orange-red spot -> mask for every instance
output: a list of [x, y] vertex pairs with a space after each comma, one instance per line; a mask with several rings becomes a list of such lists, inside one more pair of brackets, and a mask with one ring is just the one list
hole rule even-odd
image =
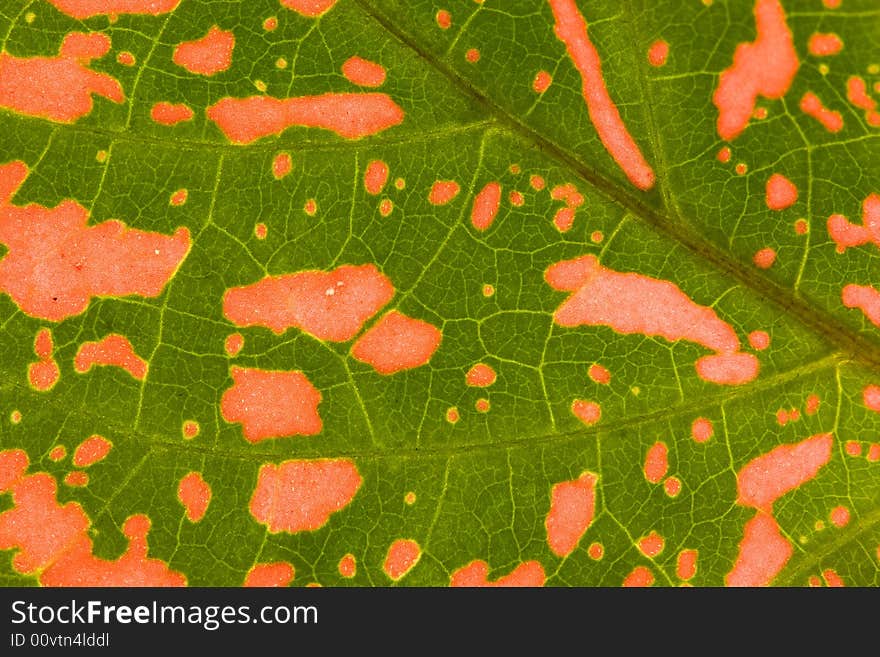
[[472, 48], [467, 50], [465, 54], [465, 58], [468, 62], [473, 63], [477, 63], [480, 59], [481, 55], [479, 50], [475, 48]]
[[677, 560], [676, 574], [679, 579], [686, 581], [691, 579], [695, 576], [697, 569], [697, 565], [698, 551], [693, 549], [688, 549], [680, 551]]
[[691, 428], [691, 435], [694, 440], [699, 443], [703, 443], [709, 440], [714, 434], [714, 429], [711, 420], [703, 417], [699, 417], [693, 421]]
[[832, 434], [825, 433], [816, 435], [798, 443], [782, 445], [748, 462], [737, 474], [738, 504], [755, 508], [769, 514], [775, 500], [814, 478], [822, 467], [831, 459]]
[[759, 510], [754, 517], [746, 523], [743, 538], [739, 546], [739, 553], [732, 569], [725, 577], [726, 586], [745, 587], [768, 586], [785, 565], [793, 553], [793, 548], [781, 533], [778, 525], [771, 515]]
[[416, 499], [416, 494], [412, 491], [408, 491], [404, 497], [404, 500], [407, 505], [411, 505], [415, 503]]
[[546, 187], [546, 183], [545, 179], [541, 176], [536, 174], [532, 174], [529, 179], [530, 185], [535, 191], [542, 191]]
[[254, 232], [256, 238], [260, 240], [265, 240], [268, 235], [268, 228], [265, 223], [260, 222], [255, 225]]
[[590, 379], [597, 383], [605, 385], [609, 384], [611, 380], [611, 375], [608, 369], [601, 365], [594, 362], [589, 368], [588, 375]]
[[229, 140], [237, 144], [247, 144], [265, 136], [276, 135], [293, 126], [319, 128], [331, 131], [346, 139], [356, 139], [376, 134], [399, 124], [404, 120], [404, 111], [385, 93], [326, 93], [321, 95], [297, 97], [282, 99], [265, 96], [253, 96], [246, 98], [227, 97], [208, 107], [205, 113], [218, 127]]
[[331, 515], [351, 503], [362, 483], [362, 479], [354, 463], [346, 459], [328, 460], [290, 460], [277, 464], [268, 463], [261, 466], [256, 486], [249, 507], [251, 515], [273, 533], [284, 531], [290, 533], [318, 529], [326, 523]]
[[814, 415], [818, 410], [820, 403], [820, 399], [816, 394], [812, 394], [807, 397], [805, 406], [805, 410], [808, 415]]
[[604, 146], [632, 183], [642, 190], [647, 190], [654, 186], [655, 174], [625, 126], [618, 110], [608, 92], [602, 72], [600, 56], [587, 34], [587, 25], [574, 0], [549, 0], [555, 19], [555, 34], [565, 45], [569, 56], [582, 79], [582, 93], [591, 119]]
[[308, 199], [305, 203], [303, 209], [306, 214], [310, 216], [314, 216], [317, 212], [317, 203], [315, 199]]
[[650, 558], [655, 557], [662, 552], [665, 542], [662, 536], [653, 530], [647, 535], [638, 540], [638, 548], [643, 555]]
[[598, 477], [593, 473], [585, 472], [576, 480], [560, 482], [552, 486], [550, 508], [545, 520], [548, 544], [552, 552], [560, 557], [565, 557], [572, 553], [591, 524], [595, 514], [595, 487]]
[[65, 485], [73, 487], [83, 487], [89, 484], [89, 476], [86, 472], [80, 471], [74, 471], [67, 474], [64, 479]]
[[155, 103], [152, 107], [150, 115], [152, 120], [163, 125], [171, 126], [181, 122], [188, 121], [193, 118], [194, 114], [192, 109], [184, 103], [174, 104], [163, 101]]
[[108, 440], [96, 434], [91, 436], [81, 443], [75, 450], [72, 461], [74, 466], [79, 467], [88, 467], [104, 459], [109, 453], [112, 447], [112, 443]]
[[452, 201], [460, 193], [460, 187], [458, 183], [454, 181], [438, 180], [433, 184], [428, 197], [429, 202], [435, 205], [443, 205]]
[[648, 61], [652, 66], [657, 67], [665, 65], [669, 54], [669, 44], [663, 40], [656, 40], [650, 47], [648, 51]]
[[875, 462], [880, 461], [880, 443], [872, 443], [869, 448], [866, 458], [868, 462]]
[[486, 184], [483, 188], [475, 197], [471, 214], [471, 220], [472, 224], [477, 230], [484, 231], [488, 229], [494, 221], [500, 206], [502, 191], [502, 186], [496, 180]]
[[6, 244], [8, 251], [0, 262], [0, 290], [8, 294], [24, 313], [56, 322], [81, 313], [88, 307], [92, 296], [121, 296], [133, 294], [151, 297], [158, 296], [189, 251], [190, 240], [187, 228], [179, 228], [172, 237], [127, 228], [118, 219], [88, 226], [88, 211], [75, 201], [67, 200], [50, 209], [33, 203], [22, 208], [8, 203], [28, 174], [28, 166], [19, 160], [0, 166], [0, 242]]
[[536, 73], [532, 83], [532, 87], [535, 92], [542, 95], [549, 87], [552, 83], [552, 75], [545, 70], [541, 70]]
[[817, 576], [810, 576], [808, 579], [808, 586], [813, 588], [822, 586], [822, 580]]
[[290, 154], [286, 152], [283, 152], [278, 154], [273, 158], [272, 167], [273, 176], [277, 179], [281, 179], [290, 173], [292, 169], [292, 160]]
[[734, 169], [736, 174], [741, 176], [748, 172], [748, 165], [744, 163], [738, 163]]
[[192, 73], [208, 76], [212, 76], [229, 68], [232, 62], [232, 55], [235, 44], [234, 32], [221, 30], [216, 24], [209, 29], [206, 35], [196, 40], [180, 43], [174, 50], [172, 59], [174, 63]]
[[766, 184], [766, 203], [769, 208], [777, 211], [789, 208], [797, 201], [798, 195], [797, 187], [788, 178], [778, 173], [774, 173], [768, 180]]
[[88, 372], [93, 365], [106, 366], [116, 366], [123, 369], [136, 379], [142, 380], [146, 377], [148, 370], [148, 362], [136, 354], [133, 347], [126, 337], [116, 334], [111, 334], [96, 342], [85, 342], [79, 347], [74, 360], [74, 367], [77, 372], [82, 373]]
[[348, 341], [360, 331], [365, 322], [390, 301], [394, 294], [394, 287], [390, 280], [372, 264], [358, 266], [344, 265], [330, 272], [306, 271], [278, 276], [268, 276], [253, 284], [229, 289], [224, 295], [223, 304], [224, 316], [239, 327], [263, 326], [279, 334], [292, 327], [302, 330], [321, 340]]
[[869, 409], [876, 412], [880, 412], [880, 386], [874, 385], [868, 385], [863, 390], [863, 404]]
[[604, 548], [602, 544], [597, 542], [595, 542], [589, 545], [587, 552], [590, 558], [594, 560], [600, 560], [604, 555]]
[[768, 269], [776, 262], [777, 254], [773, 248], [767, 247], [756, 252], [753, 258], [753, 261], [756, 266], [762, 269]]
[[233, 333], [226, 337], [224, 344], [225, 353], [230, 357], [235, 357], [240, 352], [244, 345], [244, 337], [239, 333]]
[[587, 426], [595, 425], [601, 418], [601, 408], [598, 403], [591, 401], [579, 399], [575, 399], [572, 403], [571, 408], [572, 413]]
[[355, 359], [370, 365], [381, 374], [386, 375], [428, 364], [441, 341], [442, 335], [439, 329], [427, 322], [409, 317], [393, 309], [386, 314], [355, 342], [351, 352]]
[[567, 232], [573, 225], [576, 214], [574, 209], [570, 207], [565, 207], [563, 208], [559, 208], [554, 215], [553, 221], [555, 228], [561, 232]]
[[485, 561], [475, 560], [453, 572], [450, 581], [450, 587], [543, 587], [546, 577], [544, 570], [540, 563], [536, 561], [528, 561], [520, 564], [510, 573], [491, 582], [488, 579], [489, 566]]
[[860, 442], [852, 440], [845, 442], [845, 452], [850, 456], [855, 457], [859, 457], [862, 452], [862, 446]]
[[468, 386], [484, 387], [491, 386], [496, 380], [496, 373], [492, 367], [483, 363], [478, 363], [471, 368], [467, 373], [465, 379]]
[[353, 56], [344, 62], [341, 69], [344, 76], [351, 82], [356, 85], [374, 88], [383, 85], [386, 79], [386, 70], [382, 65], [362, 58], [358, 56]]
[[696, 364], [698, 376], [715, 383], [734, 385], [753, 380], [758, 375], [759, 363], [752, 354], [739, 353], [740, 343], [733, 328], [719, 318], [713, 309], [697, 304], [672, 283], [636, 273], [622, 273], [603, 267], [595, 256], [588, 255], [551, 265], [545, 272], [545, 279], [554, 289], [573, 293], [554, 313], [555, 323], [567, 327], [586, 325], [605, 325], [622, 334], [639, 333], [650, 336], [661, 336], [670, 341], [687, 340], [716, 351], [718, 355], [702, 357]]
[[795, 233], [799, 235], [805, 235], [809, 230], [809, 225], [805, 219], [802, 218], [795, 221], [794, 226]]
[[372, 195], [378, 195], [383, 189], [388, 179], [389, 173], [389, 169], [386, 163], [380, 160], [372, 160], [367, 166], [364, 177], [364, 185], [367, 192]]
[[827, 587], [844, 587], [845, 585], [841, 577], [832, 569], [827, 569], [822, 572], [822, 576], [826, 583]]
[[523, 194], [516, 190], [512, 190], [509, 195], [509, 200], [511, 204], [516, 207], [521, 207], [525, 202], [525, 198]]
[[386, 217], [392, 213], [394, 206], [393, 202], [387, 198], [383, 198], [379, 205], [379, 212], [381, 216]]
[[21, 422], [22, 416], [21, 412], [17, 410], [13, 410], [10, 416], [10, 422], [13, 424], [17, 424]]
[[442, 9], [437, 11], [435, 18], [437, 24], [440, 28], [445, 30], [450, 28], [452, 24], [452, 18], [449, 10]]
[[770, 99], [781, 99], [788, 90], [800, 65], [792, 34], [787, 24], [784, 10], [779, 0], [756, 0], [754, 9], [757, 37], [753, 43], [740, 43], [735, 50], [732, 65], [721, 73], [717, 89], [713, 97], [713, 102], [719, 111], [717, 130], [722, 139], [729, 140], [735, 139], [747, 126], [752, 116], [758, 96]]
[[223, 393], [220, 405], [221, 414], [228, 423], [242, 423], [244, 438], [254, 444], [267, 439], [298, 435], [316, 435], [322, 430], [322, 422], [317, 410], [322, 396], [301, 371], [273, 371], [233, 366], [230, 371], [234, 384]]
[[830, 513], [830, 520], [836, 527], [841, 528], [848, 524], [850, 520], [850, 510], [844, 506], [836, 506]]
[[730, 160], [732, 155], [731, 150], [729, 147], [726, 146], [721, 148], [718, 152], [716, 156], [719, 162], [724, 163], [728, 163]]
[[[880, 327], [880, 291], [870, 286], [865, 286], [853, 284], [847, 284], [842, 291], [842, 301], [845, 306], [849, 308], [857, 308], [861, 310], [868, 320], [872, 322], [876, 326]], [[880, 411], [880, 408], [872, 409]]]
[[338, 566], [338, 570], [341, 576], [348, 578], [354, 577], [356, 573], [356, 560], [353, 554], [349, 553], [341, 558]]
[[276, 16], [272, 16], [266, 18], [263, 23], [263, 29], [266, 31], [274, 31], [278, 26], [278, 20]]
[[680, 493], [682, 488], [682, 484], [679, 478], [674, 476], [669, 476], [664, 482], [664, 492], [670, 497], [676, 497]]
[[840, 7], [842, 0], [823, 0], [823, 4], [826, 8], [831, 9], [836, 9]]
[[51, 390], [60, 378], [60, 370], [56, 362], [52, 357], [54, 347], [50, 329], [44, 328], [37, 333], [34, 343], [34, 351], [40, 361], [29, 364], [28, 369], [28, 379], [31, 386], [37, 390], [43, 392]]
[[331, 9], [336, 4], [337, 0], [280, 0], [281, 5], [305, 16], [315, 18], [323, 14]]
[[479, 398], [475, 403], [475, 409], [479, 412], [484, 413], [489, 411], [491, 406], [489, 400], [485, 398]]
[[421, 556], [421, 549], [417, 542], [411, 539], [397, 539], [390, 546], [383, 565], [383, 570], [390, 579], [397, 581], [406, 575], [418, 562]]
[[827, 223], [828, 233], [837, 245], [837, 251], [841, 253], [845, 252], [846, 248], [858, 246], [870, 242], [880, 247], [880, 194], [872, 193], [864, 201], [862, 207], [862, 225], [852, 224], [843, 215], [835, 214], [830, 216]]
[[866, 84], [863, 78], [859, 76], [851, 76], [847, 81], [847, 99], [858, 108], [865, 111], [868, 123], [874, 126], [880, 125], [880, 116], [876, 111], [878, 102], [869, 95]]
[[0, 105], [19, 113], [65, 123], [71, 123], [91, 112], [93, 107], [92, 94], [96, 94], [117, 103], [122, 103], [126, 98], [118, 81], [110, 75], [91, 70], [88, 65], [91, 60], [103, 57], [110, 50], [110, 39], [104, 34], [71, 32], [64, 37], [58, 57], [44, 57], [19, 58], [4, 52], [0, 53]]
[[136, 60], [133, 54], [127, 51], [122, 51], [117, 54], [117, 62], [121, 65], [128, 66], [132, 66], [136, 64]]
[[604, 234], [600, 231], [595, 231], [591, 234], [590, 238], [592, 242], [597, 244], [602, 242], [604, 238]]
[[191, 420], [185, 420], [182, 426], [182, 433], [184, 438], [190, 440], [196, 437], [200, 432], [200, 427], [197, 421]]
[[186, 203], [188, 196], [188, 191], [185, 189], [179, 189], [172, 194], [170, 198], [170, 204], [174, 206], [180, 206]]
[[458, 409], [455, 407], [450, 407], [446, 412], [445, 417], [448, 423], [454, 424], [460, 420], [460, 415]]
[[275, 562], [256, 564], [247, 572], [243, 587], [284, 587], [289, 586], [290, 582], [294, 579], [295, 573], [294, 567], [289, 562]]
[[754, 331], [749, 334], [748, 338], [749, 342], [753, 349], [760, 351], [767, 349], [770, 344], [770, 337], [768, 333], [764, 331]]
[[63, 460], [66, 456], [67, 452], [66, 447], [62, 445], [54, 446], [49, 453], [50, 460], [57, 462]]
[[75, 19], [84, 19], [100, 15], [116, 16], [120, 14], [145, 14], [154, 16], [175, 10], [182, 0], [47, 0], [57, 9]]
[[828, 56], [837, 55], [842, 49], [844, 44], [837, 34], [831, 33], [815, 33], [810, 36], [808, 43], [808, 50], [811, 55], [816, 56]]
[[659, 441], [650, 447], [646, 454], [644, 466], [644, 475], [647, 481], [653, 484], [660, 483], [666, 475], [668, 471], [668, 447], [664, 442]]
[[199, 472], [190, 472], [181, 479], [177, 492], [178, 499], [184, 507], [188, 519], [192, 522], [199, 522], [204, 516], [210, 503], [212, 493], [209, 485]]
[[655, 580], [653, 573], [646, 566], [637, 566], [624, 580], [622, 584], [623, 587], [648, 587], [652, 586]]

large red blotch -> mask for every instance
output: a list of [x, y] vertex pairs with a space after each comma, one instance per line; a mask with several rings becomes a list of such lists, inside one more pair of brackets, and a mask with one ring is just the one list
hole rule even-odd
[[116, 334], [111, 334], [98, 341], [85, 342], [79, 347], [74, 360], [74, 367], [77, 372], [82, 373], [88, 372], [94, 365], [105, 366], [116, 366], [125, 370], [133, 377], [142, 381], [146, 376], [148, 369], [148, 362], [136, 354], [129, 340], [123, 336]]
[[102, 436], [95, 434], [83, 441], [76, 449], [72, 460], [75, 467], [88, 467], [106, 458], [113, 446], [111, 442]]
[[552, 552], [560, 557], [568, 556], [573, 551], [592, 522], [595, 510], [595, 486], [598, 476], [588, 472], [583, 474], [576, 480], [557, 483], [552, 487], [550, 508], [545, 521], [548, 544]]
[[489, 565], [483, 560], [474, 560], [467, 565], [453, 572], [450, 581], [450, 587], [543, 587], [546, 578], [544, 570], [540, 563], [536, 561], [528, 561], [520, 564], [510, 573], [491, 582], [488, 579]]
[[181, 43], [175, 48], [172, 59], [178, 65], [192, 73], [210, 76], [228, 69], [231, 65], [235, 39], [233, 32], [222, 30], [214, 24], [203, 38]]
[[421, 556], [421, 549], [418, 543], [411, 539], [397, 539], [390, 546], [383, 565], [383, 570], [390, 579], [397, 581], [406, 575], [418, 562]]
[[473, 203], [471, 215], [471, 220], [472, 224], [477, 230], [484, 231], [488, 229], [494, 221], [498, 212], [500, 205], [502, 190], [500, 183], [494, 181], [486, 184], [483, 188], [476, 196]]
[[170, 12], [176, 9], [181, 0], [47, 0], [60, 11], [76, 19], [84, 19], [100, 15], [139, 14], [157, 15]]
[[721, 73], [718, 87], [712, 99], [719, 111], [717, 130], [722, 139], [731, 140], [736, 138], [747, 126], [753, 114], [758, 95], [770, 99], [780, 99], [787, 92], [800, 65], [792, 34], [787, 25], [784, 10], [779, 0], [757, 0], [754, 8], [757, 36], [755, 42], [737, 45], [732, 66]]
[[287, 587], [294, 578], [295, 574], [294, 568], [290, 563], [284, 562], [274, 562], [272, 563], [266, 563], [256, 564], [251, 568], [246, 576], [243, 587]]
[[770, 514], [773, 504], [778, 498], [814, 478], [820, 469], [830, 461], [833, 440], [831, 434], [826, 433], [813, 436], [799, 443], [779, 446], [769, 452], [750, 461], [737, 473], [738, 504], [755, 508]]
[[638, 146], [628, 131], [615, 104], [609, 95], [602, 72], [600, 55], [588, 37], [587, 25], [574, 0], [549, 0], [556, 22], [555, 29], [557, 37], [565, 44], [568, 54], [582, 78], [582, 92], [591, 119], [604, 146], [632, 183], [645, 191], [653, 186], [655, 179], [654, 171], [645, 160]]
[[110, 39], [105, 35], [98, 33], [70, 33], [64, 38], [58, 57], [43, 57], [19, 58], [4, 52], [0, 54], [0, 105], [19, 113], [65, 123], [71, 123], [91, 112], [93, 107], [92, 93], [97, 94], [117, 103], [122, 103], [126, 98], [118, 81], [108, 74], [95, 72], [87, 67], [92, 59], [103, 57], [110, 49]]
[[212, 495], [210, 486], [203, 478], [200, 472], [190, 472], [182, 478], [179, 484], [177, 493], [178, 499], [184, 507], [187, 518], [192, 522], [198, 522], [202, 520], [210, 503]]
[[880, 291], [873, 287], [854, 284], [848, 284], [843, 288], [841, 297], [844, 305], [848, 308], [857, 308], [861, 310], [868, 320], [872, 322], [876, 326], [880, 327]]
[[395, 291], [393, 283], [372, 264], [358, 266], [344, 265], [330, 272], [306, 271], [278, 276], [268, 276], [254, 284], [229, 289], [224, 296], [223, 309], [225, 317], [240, 327], [264, 326], [279, 334], [291, 327], [296, 327], [322, 340], [348, 341], [358, 333], [365, 322], [391, 300]]
[[440, 330], [425, 321], [411, 318], [396, 311], [390, 311], [357, 340], [352, 349], [352, 355], [355, 359], [373, 366], [380, 374], [386, 375], [428, 364], [443, 338]]
[[280, 0], [282, 6], [309, 17], [317, 17], [328, 11], [336, 4], [337, 0]]
[[129, 540], [128, 550], [118, 559], [110, 562], [92, 555], [92, 543], [88, 533], [90, 521], [80, 505], [72, 502], [62, 506], [57, 501], [57, 484], [50, 475], [43, 473], [24, 476], [28, 463], [27, 455], [21, 450], [0, 451], [0, 492], [11, 492], [14, 507], [0, 514], [0, 549], [18, 548], [12, 562], [17, 571], [26, 574], [38, 573], [40, 584], [47, 586], [184, 586], [187, 580], [182, 574], [171, 571], [163, 561], [147, 558], [148, 547], [146, 537], [150, 527], [150, 520], [142, 514], [129, 517], [123, 526], [123, 533]]
[[342, 509], [352, 501], [362, 483], [362, 479], [354, 463], [346, 459], [308, 461], [304, 460], [291, 460], [276, 464], [265, 464], [260, 468], [256, 487], [250, 502], [250, 513], [259, 522], [266, 525], [271, 533], [277, 533], [282, 531], [291, 533], [321, 528], [329, 519], [330, 515]]
[[745, 526], [744, 535], [739, 548], [739, 553], [733, 568], [724, 579], [727, 586], [753, 587], [769, 585], [785, 565], [793, 553], [793, 547], [781, 533], [775, 519], [767, 513], [760, 511]]
[[717, 354], [700, 358], [695, 366], [701, 378], [715, 383], [733, 385], [749, 382], [758, 376], [759, 362], [752, 354], [740, 353], [740, 342], [733, 328], [719, 318], [713, 309], [696, 303], [681, 291], [675, 284], [636, 273], [621, 273], [602, 266], [594, 255], [587, 255], [551, 265], [545, 273], [545, 279], [554, 289], [573, 293], [555, 312], [554, 319], [560, 326], [605, 325], [622, 334], [640, 333], [649, 336], [660, 336], [670, 341], [689, 340], [712, 350]]
[[829, 235], [837, 245], [837, 250], [842, 253], [848, 248], [862, 245], [871, 242], [876, 246], [880, 247], [880, 195], [875, 193], [869, 195], [863, 202], [862, 225], [850, 223], [845, 217], [839, 214], [835, 214], [829, 217], [827, 224]]
[[19, 207], [8, 203], [28, 174], [28, 166], [19, 160], [0, 166], [0, 241], [10, 249], [0, 263], [0, 291], [8, 293], [23, 312], [31, 316], [57, 321], [83, 313], [93, 296], [122, 296], [134, 294], [147, 297], [157, 297], [189, 252], [191, 236], [186, 228], [180, 228], [171, 236], [131, 229], [118, 220], [109, 220], [97, 225], [87, 226], [88, 211], [75, 201], [65, 200], [52, 209], [35, 204]]
[[322, 396], [301, 371], [277, 371], [232, 367], [230, 371], [234, 384], [222, 395], [220, 407], [223, 418], [229, 423], [242, 423], [244, 436], [251, 444], [267, 439], [298, 435], [314, 435], [322, 431], [322, 422], [317, 409]]
[[57, 363], [52, 357], [54, 348], [51, 332], [48, 328], [43, 328], [37, 334], [34, 344], [34, 351], [39, 360], [28, 365], [28, 381], [37, 390], [43, 392], [51, 390], [60, 378], [60, 370]]
[[253, 96], [246, 98], [224, 98], [207, 108], [206, 114], [209, 119], [215, 122], [226, 137], [236, 144], [248, 144], [264, 136], [277, 135], [292, 126], [312, 127], [329, 130], [346, 139], [356, 139], [376, 134], [401, 123], [404, 118], [404, 111], [385, 93], [326, 93], [321, 95], [281, 99], [264, 96]]

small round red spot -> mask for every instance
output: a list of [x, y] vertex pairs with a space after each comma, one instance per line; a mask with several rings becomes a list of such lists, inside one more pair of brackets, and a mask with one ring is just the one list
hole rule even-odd
[[664, 490], [666, 494], [670, 497], [676, 497], [681, 492], [682, 486], [681, 480], [674, 476], [669, 476], [664, 482]]
[[601, 418], [601, 407], [596, 402], [579, 399], [575, 399], [572, 403], [571, 408], [572, 413], [585, 424], [589, 426], [598, 422]]
[[199, 435], [200, 430], [200, 426], [197, 421], [191, 420], [185, 420], [182, 426], [182, 431], [184, 438], [188, 439], [192, 439]]
[[389, 167], [383, 160], [371, 160], [367, 166], [364, 175], [364, 186], [367, 192], [371, 195], [377, 195], [381, 193], [387, 181], [389, 174]]
[[848, 524], [850, 520], [850, 511], [844, 506], [836, 506], [830, 513], [830, 520], [836, 527], [841, 528]]
[[277, 68], [282, 69], [283, 69], [287, 68], [288, 64], [288, 62], [286, 58], [281, 57], [276, 60], [275, 64]]
[[597, 383], [605, 385], [609, 384], [611, 380], [611, 375], [608, 369], [601, 365], [594, 362], [590, 367], [588, 371], [588, 375], [590, 379]]
[[404, 500], [407, 505], [413, 505], [416, 501], [416, 495], [413, 491], [409, 491], [404, 495]]
[[845, 451], [849, 456], [858, 457], [862, 454], [862, 447], [860, 442], [852, 440], [845, 442]]
[[471, 48], [465, 53], [465, 57], [467, 61], [471, 63], [475, 63], [479, 61], [481, 56], [479, 50], [475, 48]]
[[827, 569], [822, 572], [822, 576], [826, 583], [827, 587], [845, 587], [844, 583], [841, 577], [832, 569]]
[[339, 563], [338, 568], [340, 575], [346, 578], [351, 578], [355, 576], [356, 572], [356, 559], [350, 552], [342, 557]]
[[484, 284], [482, 288], [482, 293], [484, 297], [489, 297], [493, 296], [495, 292], [495, 287], [490, 284]]
[[791, 181], [781, 174], [776, 173], [769, 178], [766, 184], [766, 204], [772, 210], [779, 211], [790, 207], [798, 200], [798, 191], [796, 186]]
[[647, 587], [652, 586], [655, 580], [652, 572], [644, 566], [638, 566], [625, 578], [622, 584], [623, 587]]
[[753, 116], [755, 119], [760, 120], [766, 119], [768, 115], [768, 111], [766, 107], [759, 107], [754, 110]]
[[102, 163], [106, 162], [108, 156], [108, 152], [105, 150], [99, 150], [96, 155], [96, 160], [97, 162]]
[[278, 26], [278, 21], [276, 17], [272, 16], [265, 19], [263, 23], [263, 29], [267, 31], [274, 31]]
[[304, 211], [307, 215], [311, 216], [315, 216], [317, 212], [317, 203], [315, 199], [308, 199], [304, 205]]
[[604, 234], [600, 231], [595, 231], [591, 234], [590, 238], [593, 243], [601, 243], [604, 239]]
[[492, 367], [483, 363], [478, 363], [472, 367], [467, 373], [465, 377], [465, 381], [468, 386], [483, 387], [491, 386], [496, 381], [497, 375]]
[[460, 188], [457, 182], [446, 180], [438, 180], [433, 184], [428, 197], [429, 202], [435, 205], [444, 205], [452, 201], [460, 193]]
[[692, 424], [691, 431], [692, 438], [699, 443], [704, 443], [710, 439], [714, 434], [714, 430], [712, 422], [709, 419], [701, 417], [694, 420]]
[[603, 557], [604, 553], [604, 548], [602, 544], [597, 542], [593, 542], [588, 548], [588, 556], [594, 560], [599, 560]]
[[89, 482], [89, 476], [86, 472], [80, 471], [74, 471], [69, 473], [65, 476], [64, 483], [69, 486], [74, 487], [85, 487]]
[[510, 192], [509, 196], [509, 200], [512, 205], [516, 207], [520, 207], [524, 204], [525, 200], [524, 195], [520, 192], [515, 190]]
[[768, 333], [764, 331], [754, 331], [749, 334], [748, 338], [749, 342], [753, 349], [760, 351], [767, 349], [770, 344], [770, 337]]
[[10, 422], [13, 424], [18, 424], [22, 421], [22, 416], [21, 412], [17, 410], [13, 410], [10, 415]]
[[117, 62], [122, 65], [127, 66], [133, 66], [136, 62], [134, 55], [132, 53], [125, 51], [120, 51], [117, 56]]
[[807, 415], [814, 415], [818, 410], [820, 403], [820, 399], [816, 394], [812, 394], [807, 397], [805, 408]]
[[776, 417], [777, 423], [781, 426], [785, 426], [789, 421], [789, 416], [788, 412], [784, 409], [779, 409], [776, 413]]
[[880, 412], [880, 386], [874, 385], [868, 385], [863, 390], [863, 401], [865, 406], [869, 409], [876, 412]]
[[446, 30], [450, 28], [452, 23], [452, 18], [449, 10], [442, 9], [438, 10], [435, 17], [437, 24], [441, 29]]
[[240, 352], [244, 345], [244, 338], [239, 332], [228, 335], [225, 341], [224, 348], [228, 356], [235, 357]]
[[405, 188], [406, 182], [405, 184], [405, 179], [399, 177], [395, 179], [394, 184], [395, 188], [399, 190], [403, 190]]
[[800, 413], [798, 409], [793, 409], [789, 410], [789, 420], [793, 422], [796, 421], [800, 419]]
[[801, 218], [795, 221], [794, 226], [795, 233], [799, 235], [805, 235], [809, 230], [809, 226], [806, 220]]
[[776, 251], [773, 249], [768, 247], [762, 249], [754, 254], [753, 261], [756, 266], [762, 269], [768, 269], [775, 263], [777, 255]]
[[260, 240], [265, 240], [268, 234], [268, 229], [265, 223], [256, 223], [254, 230], [255, 237]]
[[384, 217], [388, 217], [392, 213], [394, 206], [393, 202], [387, 198], [383, 198], [379, 204], [378, 208], [380, 215]]
[[876, 443], [872, 443], [869, 448], [866, 459], [870, 462], [875, 462], [880, 461], [880, 444]]
[[743, 175], [748, 172], [748, 168], [747, 164], [743, 163], [739, 163], [735, 166], [734, 170], [737, 175]]
[[532, 88], [536, 93], [543, 94], [549, 87], [552, 83], [552, 77], [550, 73], [544, 70], [540, 70], [536, 74], [532, 84]]
[[454, 424], [458, 422], [460, 418], [459, 410], [455, 407], [450, 407], [452, 408], [447, 409], [445, 416], [448, 423]]
[[65, 458], [67, 452], [66, 447], [62, 445], [58, 445], [51, 449], [49, 456], [50, 460], [57, 462]]
[[290, 154], [286, 152], [279, 153], [273, 158], [272, 167], [273, 176], [277, 179], [281, 179], [290, 173], [292, 169], [292, 159]]
[[821, 579], [817, 576], [810, 576], [808, 579], [808, 587], [821, 587], [822, 585]]
[[542, 191], [546, 187], [546, 183], [543, 177], [536, 174], [530, 175], [530, 184], [532, 188], [536, 191]]
[[170, 198], [170, 204], [174, 206], [180, 206], [186, 203], [188, 195], [188, 191], [185, 189], [179, 189], [172, 194]]
[[725, 146], [720, 149], [717, 154], [717, 158], [719, 162], [723, 163], [727, 163], [730, 161], [732, 153], [729, 147]]
[[397, 581], [406, 575], [418, 562], [421, 556], [421, 549], [417, 542], [411, 539], [397, 539], [390, 546], [383, 566], [383, 570], [390, 579]]
[[479, 398], [475, 403], [475, 409], [479, 412], [484, 413], [490, 411], [490, 403], [488, 399], [484, 398]]
[[649, 534], [638, 541], [638, 548], [645, 556], [651, 558], [655, 557], [662, 552], [665, 542], [661, 535], [652, 530]]
[[697, 569], [698, 550], [688, 549], [681, 551], [678, 556], [677, 561], [676, 573], [679, 579], [687, 581], [695, 576]]
[[112, 447], [112, 443], [108, 440], [96, 434], [91, 436], [84, 441], [76, 448], [73, 458], [73, 464], [77, 467], [88, 467], [104, 459], [109, 453]]
[[668, 43], [662, 40], [658, 40], [653, 43], [649, 49], [648, 54], [648, 60], [651, 65], [656, 67], [665, 66], [669, 52], [669, 47]]

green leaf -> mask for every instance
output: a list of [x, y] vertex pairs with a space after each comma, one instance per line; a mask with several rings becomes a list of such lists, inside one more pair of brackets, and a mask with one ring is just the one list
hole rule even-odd
[[[167, 1], [144, 13], [92, 14], [89, 2], [10, 0], [0, 10], [0, 331], [0, 581], [5, 585], [183, 583], [204, 586], [262, 583], [376, 586], [495, 582], [572, 586], [765, 584], [875, 586], [880, 582], [880, 308], [876, 297], [880, 210], [880, 13], [874, 0], [740, 0], [511, 0]], [[157, 102], [190, 107], [173, 126], [154, 119]]]

